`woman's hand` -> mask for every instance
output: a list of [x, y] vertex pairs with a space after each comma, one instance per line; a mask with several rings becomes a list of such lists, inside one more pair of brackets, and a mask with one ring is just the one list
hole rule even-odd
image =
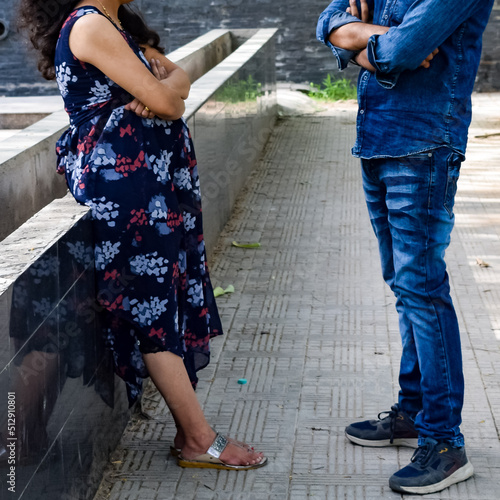
[[349, 13], [360, 20], [365, 23], [371, 24], [373, 19], [366, 0], [360, 0], [361, 10], [361, 14], [359, 11], [356, 0], [349, 0], [350, 6], [345, 11]]
[[[125, 106], [125, 109], [129, 110], [135, 113], [139, 116], [143, 118], [147, 118], [152, 119], [156, 115], [150, 111], [147, 107], [136, 98], [131, 102]], [[159, 60], [155, 59], [151, 59], [150, 63], [153, 73], [158, 80], [163, 80], [167, 78], [168, 74], [166, 69], [161, 65]]]
[[162, 54], [155, 49], [147, 45], [143, 47], [144, 53], [149, 62], [150, 61], [155, 60], [158, 68], [162, 67], [167, 71], [167, 76], [162, 80], [162, 84], [166, 85], [177, 93], [184, 100], [188, 98], [191, 85], [189, 77], [185, 71], [168, 59]]

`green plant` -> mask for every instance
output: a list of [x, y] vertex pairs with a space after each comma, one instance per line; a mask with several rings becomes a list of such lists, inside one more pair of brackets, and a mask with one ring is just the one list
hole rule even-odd
[[317, 85], [310, 83], [311, 90], [308, 92], [308, 96], [318, 100], [337, 101], [339, 100], [356, 99], [357, 95], [356, 86], [351, 83], [351, 81], [345, 78], [336, 80], [332, 80], [331, 74], [328, 74], [321, 84]]
[[227, 82], [216, 94], [216, 99], [220, 101], [234, 103], [241, 102], [256, 101], [258, 96], [262, 95], [262, 84], [255, 81], [251, 75], [245, 80], [241, 80], [234, 82]]

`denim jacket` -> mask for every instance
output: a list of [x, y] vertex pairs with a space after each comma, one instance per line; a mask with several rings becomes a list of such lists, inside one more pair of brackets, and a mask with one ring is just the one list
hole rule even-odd
[[[399, 157], [431, 150], [443, 146], [448, 146], [463, 156], [466, 149], [468, 129], [471, 117], [471, 96], [480, 60], [483, 33], [495, 0], [367, 0], [373, 14], [373, 24], [391, 27], [385, 35], [373, 35], [369, 40], [367, 48], [369, 61], [376, 69], [375, 73], [362, 69], [358, 79], [358, 96], [357, 139], [352, 151], [355, 156], [363, 158]], [[342, 71], [356, 53], [333, 46], [328, 40], [331, 31], [346, 24], [361, 21], [347, 13], [348, 0], [334, 0], [320, 16], [317, 27], [317, 38], [331, 48]], [[427, 70], [419, 65], [437, 47], [439, 51]]]

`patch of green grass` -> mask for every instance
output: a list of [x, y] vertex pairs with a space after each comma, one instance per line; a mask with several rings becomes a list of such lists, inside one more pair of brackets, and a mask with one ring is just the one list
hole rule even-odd
[[262, 95], [262, 84], [255, 81], [251, 74], [246, 80], [242, 80], [235, 82], [230, 82], [224, 85], [216, 94], [216, 99], [223, 102], [235, 103], [240, 102], [256, 101], [258, 97]]
[[310, 85], [311, 89], [308, 93], [308, 96], [318, 100], [327, 101], [333, 101], [353, 99], [357, 99], [357, 93], [356, 86], [351, 83], [351, 81], [345, 78], [336, 80], [333, 80], [330, 74], [323, 80], [322, 84], [316, 85], [312, 83]]

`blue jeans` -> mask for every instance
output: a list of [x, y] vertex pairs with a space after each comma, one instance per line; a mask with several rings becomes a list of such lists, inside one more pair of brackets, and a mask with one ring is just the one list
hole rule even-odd
[[453, 206], [462, 157], [446, 147], [441, 147], [430, 152], [406, 157], [362, 160], [363, 185], [371, 222], [378, 240], [384, 279], [395, 294], [403, 347], [399, 379], [400, 388], [399, 405], [402, 410], [415, 417], [415, 425], [419, 433], [420, 443], [426, 437], [448, 441], [455, 446], [463, 446], [464, 441], [460, 429], [464, 390], [460, 337], [457, 319], [450, 294], [449, 282], [444, 257], [454, 223]]

